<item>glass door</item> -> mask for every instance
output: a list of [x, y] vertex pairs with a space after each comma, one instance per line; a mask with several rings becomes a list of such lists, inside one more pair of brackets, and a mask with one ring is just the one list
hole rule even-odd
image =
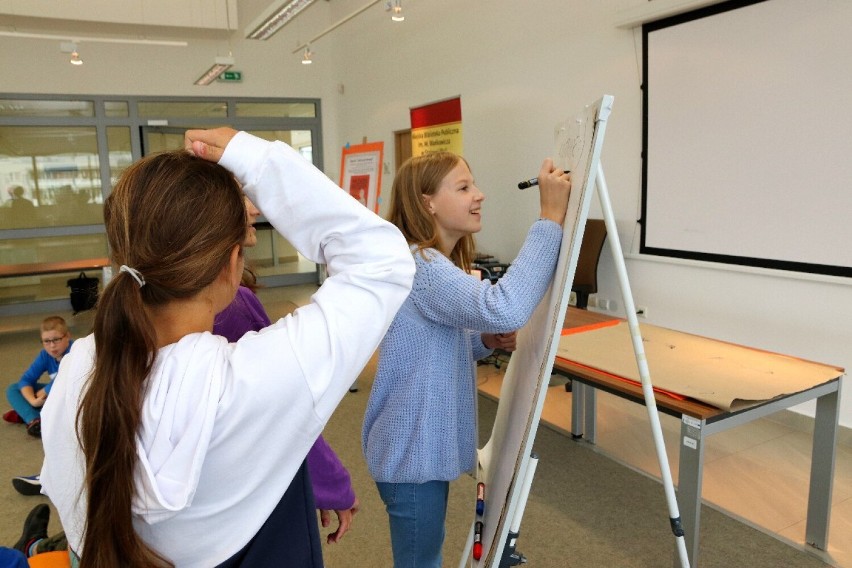
[[[256, 246], [246, 251], [247, 263], [257, 276], [259, 283], [267, 287], [282, 286], [318, 282], [318, 266], [303, 256], [267, 222], [262, 216], [256, 226], [258, 241]], [[143, 155], [175, 149], [183, 148], [185, 128], [150, 126], [141, 126]], [[311, 161], [313, 156], [312, 131], [308, 130], [246, 130], [252, 134], [267, 140], [280, 140], [286, 142]]]

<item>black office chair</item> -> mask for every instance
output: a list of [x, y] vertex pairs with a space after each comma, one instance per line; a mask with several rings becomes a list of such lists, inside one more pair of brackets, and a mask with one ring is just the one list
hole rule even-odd
[[[597, 268], [607, 232], [604, 220], [600, 219], [587, 219], [574, 278], [571, 289], [576, 295], [576, 307], [587, 310], [589, 295], [597, 292]], [[572, 381], [566, 377], [553, 374], [549, 382], [549, 386], [563, 386], [567, 392], [572, 392]]]
[[607, 232], [604, 220], [600, 219], [587, 219], [586, 225], [572, 287], [572, 291], [576, 293], [576, 308], [587, 309], [589, 296], [597, 292], [597, 270], [600, 257]]

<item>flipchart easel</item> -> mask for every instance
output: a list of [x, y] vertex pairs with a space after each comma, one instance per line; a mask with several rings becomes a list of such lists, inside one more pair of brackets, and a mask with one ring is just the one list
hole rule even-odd
[[[600, 160], [606, 122], [612, 108], [613, 96], [605, 95], [581, 114], [558, 125], [556, 130], [557, 154], [560, 167], [572, 170], [572, 194], [564, 226], [563, 243], [553, 283], [528, 324], [518, 333], [518, 348], [511, 358], [504, 378], [493, 435], [479, 453], [478, 481], [484, 482], [486, 494], [484, 514], [475, 516], [460, 563], [460, 568], [505, 568], [527, 562], [526, 558], [515, 550], [521, 523], [538, 460], [532, 449], [561, 333], [590, 204], [593, 183], [598, 194], [621, 290], [666, 496], [670, 522], [682, 568], [689, 568], [685, 540], [648, 367], [609, 194]], [[518, 365], [522, 370], [538, 371], [539, 379], [531, 393], [521, 392], [515, 385]], [[526, 428], [517, 440], [511, 439], [520, 420], [512, 414], [516, 406], [526, 406], [528, 415]], [[475, 538], [481, 544], [483, 553], [478, 561], [472, 557]], [[495, 504], [503, 500], [503, 508], [495, 512]], [[513, 460], [515, 468], [510, 476], [507, 471]], [[531, 399], [517, 401], [529, 393]]]

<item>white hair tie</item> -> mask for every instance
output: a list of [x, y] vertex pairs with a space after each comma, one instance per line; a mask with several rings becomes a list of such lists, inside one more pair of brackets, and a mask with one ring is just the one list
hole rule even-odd
[[128, 273], [138, 284], [141, 289], [146, 283], [141, 273], [137, 270], [126, 265], [121, 265], [119, 271]]

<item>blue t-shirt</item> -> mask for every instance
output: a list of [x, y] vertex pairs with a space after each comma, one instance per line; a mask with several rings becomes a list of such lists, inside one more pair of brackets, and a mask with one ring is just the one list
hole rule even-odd
[[[49, 393], [56, 375], [58, 371], [60, 362], [53, 357], [43, 348], [33, 362], [18, 382], [18, 389], [28, 386], [35, 388], [43, 374], [47, 373], [49, 377], [49, 381], [45, 389], [46, 393]], [[63, 358], [69, 352], [74, 341], [70, 339], [68, 347], [62, 354]]]

